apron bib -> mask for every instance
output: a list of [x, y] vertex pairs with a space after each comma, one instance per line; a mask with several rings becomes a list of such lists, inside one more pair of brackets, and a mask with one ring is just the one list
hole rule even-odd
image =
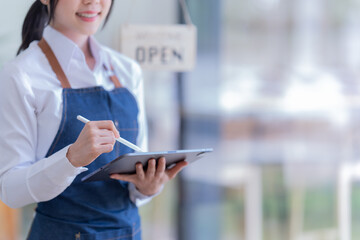
[[[132, 239], [141, 240], [141, 234], [140, 219], [136, 205], [129, 199], [128, 183], [122, 181], [112, 180], [93, 182], [81, 182], [82, 177], [123, 154], [133, 152], [130, 148], [117, 142], [112, 152], [100, 155], [97, 159], [87, 166], [89, 170], [78, 175], [73, 182], [63, 193], [51, 200], [38, 203], [35, 217], [28, 238], [30, 240], [62, 240], [66, 239], [89, 240], [119, 239], [124, 240]], [[62, 118], [58, 132], [46, 156], [50, 155], [75, 142], [84, 125], [75, 118], [78, 114], [92, 120], [112, 120], [120, 133], [120, 136], [135, 144], [138, 133], [138, 106], [135, 98], [127, 89], [123, 88], [115, 75], [110, 77], [116, 87], [113, 91], [107, 91], [102, 87], [95, 87], [79, 89], [72, 89], [54, 54], [44, 39], [38, 43], [62, 85], [63, 109]]]

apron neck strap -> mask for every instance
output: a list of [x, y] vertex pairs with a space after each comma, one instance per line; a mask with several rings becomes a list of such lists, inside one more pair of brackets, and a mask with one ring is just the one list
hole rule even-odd
[[[44, 38], [42, 38], [39, 42], [38, 44], [40, 48], [43, 52], [48, 60], [49, 63], [52, 69], [55, 73], [63, 88], [71, 88], [71, 86], [65, 74], [56, 57], [51, 48], [48, 44]], [[122, 85], [119, 80], [115, 74], [115, 73], [113, 68], [111, 64], [111, 69], [109, 69], [104, 65], [103, 65], [105, 69], [108, 73], [110, 79], [113, 83], [115, 87], [116, 88], [120, 88], [123, 86]]]
[[104, 63], [103, 67], [107, 73], [110, 79], [113, 83], [115, 87], [115, 88], [119, 88], [123, 87], [115, 73], [114, 69], [112, 65], [110, 65], [110, 70]]
[[40, 48], [43, 52], [48, 60], [50, 65], [52, 69], [55, 73], [63, 88], [71, 88], [71, 86], [68, 80], [55, 55], [50, 47], [44, 38], [42, 38], [39, 42], [38, 44]]

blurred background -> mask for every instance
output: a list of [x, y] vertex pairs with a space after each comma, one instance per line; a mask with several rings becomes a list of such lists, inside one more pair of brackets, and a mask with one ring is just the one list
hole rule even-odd
[[[191, 165], [179, 176], [165, 187], [164, 191], [150, 203], [140, 208], [143, 225], [143, 239], [178, 240], [341, 240], [360, 239], [360, 84], [360, 0], [187, 0], [191, 17], [198, 30], [198, 52], [196, 68], [192, 72], [182, 73], [144, 71], [150, 142], [150, 150], [155, 151], [184, 148], [214, 148], [214, 152], [206, 158]], [[96, 35], [99, 41], [119, 50], [119, 27], [125, 23], [143, 23], [166, 24], [183, 22], [178, 0], [116, 0], [114, 10], [107, 27]], [[21, 25], [27, 11], [33, 0], [1, 1], [0, 56], [0, 67], [14, 57], [20, 42]], [[33, 216], [35, 205], [16, 210], [10, 210], [0, 203], [0, 240], [25, 239]]]

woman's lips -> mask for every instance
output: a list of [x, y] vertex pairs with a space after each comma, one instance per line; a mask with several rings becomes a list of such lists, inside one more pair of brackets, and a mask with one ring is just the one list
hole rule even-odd
[[96, 20], [100, 14], [100, 12], [87, 11], [83, 12], [79, 12], [75, 14], [82, 20], [87, 22], [91, 22], [96, 21]]

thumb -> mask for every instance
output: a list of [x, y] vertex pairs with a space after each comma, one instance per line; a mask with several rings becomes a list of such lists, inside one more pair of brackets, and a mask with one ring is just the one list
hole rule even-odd
[[177, 172], [179, 172], [186, 166], [188, 165], [188, 162], [186, 161], [180, 161], [182, 162], [178, 162], [173, 168], [166, 170], [167, 174], [171, 180], [172, 179], [179, 173]]

